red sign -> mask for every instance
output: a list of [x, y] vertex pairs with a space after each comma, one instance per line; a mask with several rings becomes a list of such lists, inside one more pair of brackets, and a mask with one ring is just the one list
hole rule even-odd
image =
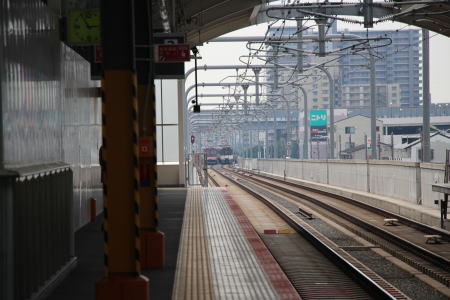
[[94, 48], [94, 62], [97, 63], [101, 63], [103, 59], [102, 58], [102, 49], [100, 45], [96, 45]]
[[151, 157], [151, 147], [152, 147], [150, 138], [146, 136], [142, 136], [144, 137], [140, 137], [139, 143], [140, 157], [143, 158], [147, 158]]
[[190, 60], [190, 44], [156, 44], [155, 47], [155, 62], [182, 62]]

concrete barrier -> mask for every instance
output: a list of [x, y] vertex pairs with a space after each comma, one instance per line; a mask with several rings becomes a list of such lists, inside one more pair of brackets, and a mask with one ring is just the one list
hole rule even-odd
[[445, 165], [436, 163], [420, 163], [420, 177], [422, 204], [427, 207], [433, 208], [437, 208], [439, 206], [436, 204], [434, 204], [434, 200], [443, 199], [443, 193], [432, 192], [432, 184], [445, 182], [444, 181]]
[[442, 195], [431, 190], [431, 184], [444, 181], [444, 163], [419, 163], [396, 161], [372, 160], [314, 160], [292, 159], [253, 159], [239, 158], [239, 167], [249, 170], [257, 170], [275, 175], [288, 177], [345, 188], [357, 191], [365, 192], [407, 202], [413, 204], [419, 204], [432, 209], [438, 209], [433, 200], [441, 199]]
[[420, 168], [418, 163], [395, 161], [381, 161], [373, 160], [369, 162], [369, 192], [376, 194], [395, 198], [418, 204], [421, 202], [420, 187]]
[[368, 165], [367, 161], [357, 160], [352, 161], [344, 160], [328, 160], [328, 184], [338, 186], [354, 189], [361, 191], [368, 191]]

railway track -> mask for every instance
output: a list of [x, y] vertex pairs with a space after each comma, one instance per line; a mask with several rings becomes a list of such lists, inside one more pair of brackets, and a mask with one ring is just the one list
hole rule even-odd
[[[305, 189], [292, 182], [286, 182], [276, 178], [263, 176], [247, 172], [243, 173], [251, 175], [248, 179], [273, 190], [280, 191], [289, 196], [303, 199], [330, 212], [335, 216], [328, 216], [347, 229], [376, 245], [392, 255], [446, 286], [450, 288], [450, 259], [440, 254], [449, 255], [450, 247], [448, 241], [450, 237], [446, 232], [405, 218], [361, 203], [353, 203], [343, 197], [331, 195], [327, 193]], [[426, 245], [424, 236], [426, 234], [440, 235], [445, 242], [437, 245]], [[401, 226], [390, 227], [381, 225], [385, 217], [398, 219]], [[336, 203], [336, 199], [343, 201], [346, 204], [341, 206]], [[348, 221], [347, 223], [337, 219], [336, 215]], [[367, 208], [371, 213], [358, 213]], [[378, 216], [379, 222], [371, 222]], [[418, 239], [422, 239], [420, 245], [416, 244]], [[326, 202], [329, 197], [335, 200]], [[241, 171], [240, 176], [244, 176]]]
[[[216, 171], [217, 173], [262, 201], [273, 210], [293, 228], [300, 233], [300, 236], [280, 235], [275, 238], [265, 237], [265, 242], [282, 244], [282, 251], [281, 260], [288, 260], [283, 268], [303, 299], [409, 299], [406, 295], [366, 267], [318, 231], [311, 227], [294, 213], [273, 200], [270, 196], [264, 195], [252, 184], [245, 183], [235, 174], [220, 172]], [[287, 249], [295, 249], [295, 253], [286, 256]], [[218, 185], [217, 180], [210, 176], [210, 180]]]

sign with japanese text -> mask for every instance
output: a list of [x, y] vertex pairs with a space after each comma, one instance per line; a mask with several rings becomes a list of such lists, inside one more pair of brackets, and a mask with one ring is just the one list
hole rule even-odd
[[327, 126], [327, 110], [310, 110], [310, 126]]
[[328, 136], [327, 129], [327, 110], [310, 110], [310, 125], [311, 141], [326, 141]]
[[327, 141], [328, 134], [327, 131], [327, 127], [325, 126], [311, 126], [310, 128], [311, 133], [310, 138], [311, 136], [311, 141]]
[[164, 62], [184, 62], [190, 60], [190, 44], [156, 44], [154, 50], [155, 48], [155, 62], [163, 63]]

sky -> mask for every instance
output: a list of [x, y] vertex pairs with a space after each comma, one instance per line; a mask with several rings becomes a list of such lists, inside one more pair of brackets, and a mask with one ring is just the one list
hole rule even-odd
[[[449, 74], [450, 66], [450, 38], [431, 32], [430, 33], [430, 80], [431, 98], [433, 103], [441, 103], [445, 102], [450, 103], [450, 78]], [[204, 65], [231, 65], [242, 64], [239, 60], [239, 56], [249, 54], [249, 50], [245, 48], [246, 42], [234, 42], [232, 43], [206, 43], [199, 47], [201, 58], [198, 62], [199, 68]], [[215, 71], [198, 71], [198, 83], [209, 83], [222, 81], [227, 82], [234, 82], [236, 73], [236, 70], [225, 70]], [[263, 36], [267, 29], [268, 24], [261, 24], [249, 27], [235, 31], [224, 36]], [[409, 26], [405, 24], [396, 22], [386, 22], [374, 26], [373, 30], [392, 30], [418, 28], [413, 26]], [[199, 87], [199, 94], [214, 93], [226, 93], [227, 89], [216, 87], [215, 88]], [[338, 31], [348, 28], [350, 30], [364, 30], [363, 26], [338, 22]], [[186, 88], [194, 83], [194, 76], [193, 74], [187, 78]], [[185, 65], [187, 70], [194, 67], [194, 63], [193, 60]], [[250, 88], [249, 95], [255, 91]], [[200, 97], [200, 104], [204, 101]], [[189, 95], [194, 95], [193, 90]]]

